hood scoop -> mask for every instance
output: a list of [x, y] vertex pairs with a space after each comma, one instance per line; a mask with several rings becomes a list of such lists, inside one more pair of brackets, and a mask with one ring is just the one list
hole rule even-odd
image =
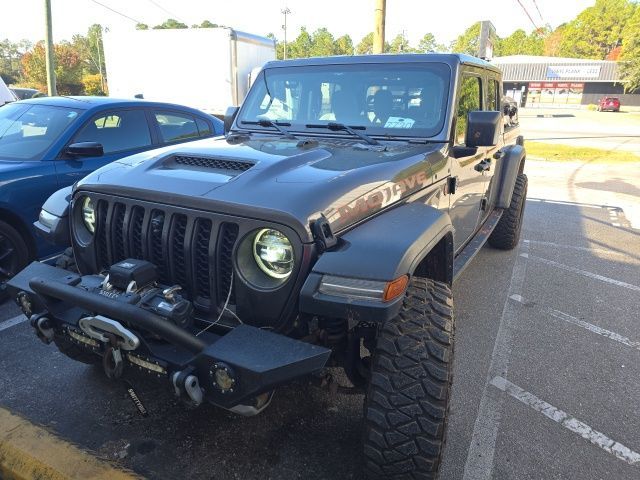
[[252, 168], [255, 164], [251, 162], [220, 158], [211, 157], [196, 155], [173, 155], [166, 160], [165, 166], [169, 168], [196, 169], [201, 171], [205, 169], [215, 170], [219, 173], [223, 173], [232, 176], [238, 175]]

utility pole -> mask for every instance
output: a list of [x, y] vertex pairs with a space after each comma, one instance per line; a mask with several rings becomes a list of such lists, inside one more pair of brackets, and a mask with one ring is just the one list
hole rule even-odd
[[372, 49], [374, 54], [384, 53], [385, 35], [386, 0], [376, 0], [375, 13], [375, 21], [373, 43], [373, 47]]
[[289, 8], [285, 7], [281, 12], [284, 16], [284, 23], [282, 27], [284, 31], [284, 46], [283, 59], [287, 60], [287, 16], [292, 13], [291, 12]]
[[52, 36], [51, 0], [45, 0], [45, 18], [46, 22], [45, 41], [45, 58], [47, 78], [48, 96], [56, 96], [57, 94], [55, 71], [54, 54], [54, 50]]

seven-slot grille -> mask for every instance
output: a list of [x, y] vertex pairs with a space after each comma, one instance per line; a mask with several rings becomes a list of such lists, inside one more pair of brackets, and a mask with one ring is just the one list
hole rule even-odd
[[[96, 249], [96, 260], [101, 270], [107, 270], [116, 263], [127, 258], [145, 259], [156, 265], [160, 283], [167, 285], [177, 284], [183, 287], [183, 294], [193, 301], [201, 309], [211, 309], [225, 301], [231, 284], [232, 267], [232, 252], [238, 236], [238, 225], [232, 222], [216, 220], [192, 214], [180, 213], [155, 207], [151, 208], [116, 201], [112, 202], [101, 199], [97, 202], [97, 226], [94, 244]], [[230, 303], [234, 303], [233, 291]]]

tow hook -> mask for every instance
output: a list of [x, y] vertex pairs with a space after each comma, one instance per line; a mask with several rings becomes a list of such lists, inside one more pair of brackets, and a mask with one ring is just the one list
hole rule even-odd
[[184, 400], [188, 407], [198, 407], [203, 401], [204, 395], [197, 376], [193, 375], [193, 369], [187, 369], [185, 370], [175, 372], [171, 377], [176, 396]]
[[54, 336], [54, 331], [51, 325], [50, 319], [43, 314], [33, 315], [30, 318], [30, 322], [31, 326], [35, 329], [38, 337], [42, 342], [46, 344], [50, 344], [53, 340]]
[[103, 356], [103, 367], [105, 374], [108, 378], [113, 380], [121, 378], [124, 370], [124, 363], [119, 343], [115, 335], [108, 333], [104, 335], [109, 339], [109, 346], [107, 347]]

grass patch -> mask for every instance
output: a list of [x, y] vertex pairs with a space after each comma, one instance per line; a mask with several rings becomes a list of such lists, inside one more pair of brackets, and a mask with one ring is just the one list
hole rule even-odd
[[631, 152], [616, 150], [609, 150], [587, 147], [570, 146], [561, 144], [537, 142], [525, 142], [525, 147], [527, 154], [533, 157], [539, 157], [549, 161], [581, 161], [606, 163], [613, 162], [640, 162], [640, 157]]

